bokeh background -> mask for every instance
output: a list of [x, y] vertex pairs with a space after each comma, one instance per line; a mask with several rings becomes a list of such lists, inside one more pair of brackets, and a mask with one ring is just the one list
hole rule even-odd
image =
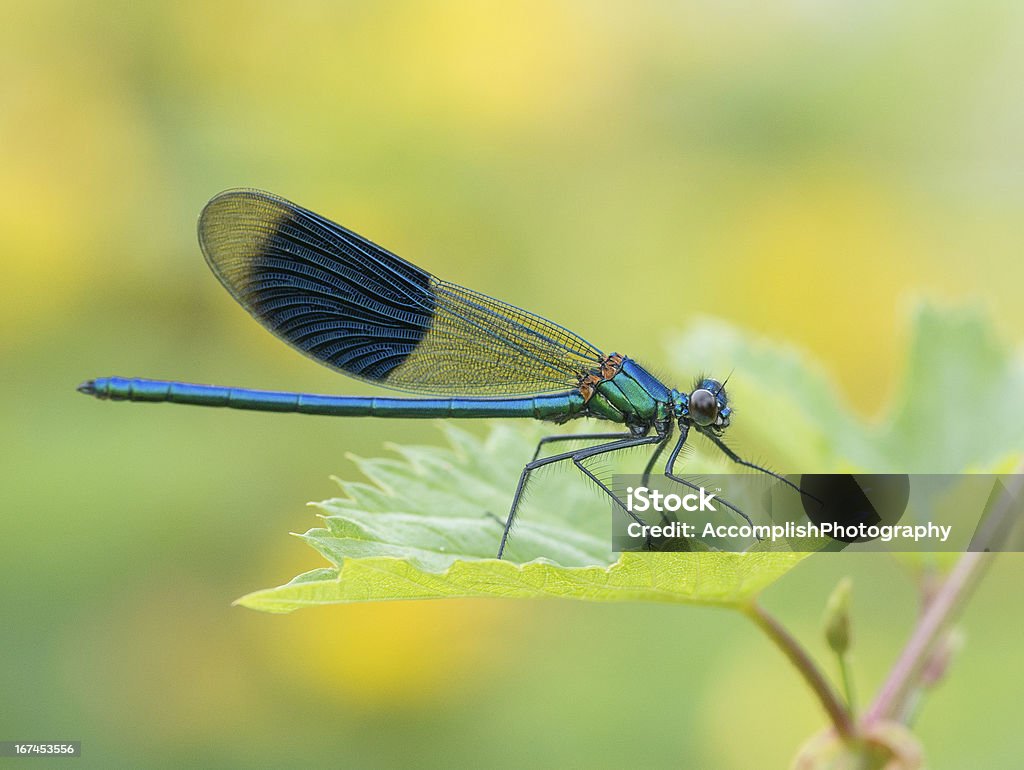
[[[920, 296], [983, 306], [1007, 341], [1024, 342], [1020, 235], [1024, 200], [1024, 6], [1014, 2], [587, 3], [581, 2], [211, 3], [3, 2], [0, 29], [0, 388], [4, 448], [0, 462], [0, 739], [81, 739], [90, 765], [369, 765], [782, 766], [824, 718], [776, 650], [741, 617], [701, 608], [483, 601], [400, 603], [312, 610], [278, 618], [230, 607], [232, 599], [323, 563], [290, 533], [317, 522], [305, 503], [335, 494], [329, 474], [354, 474], [344, 453], [381, 454], [387, 441], [440, 443], [434, 426], [97, 403], [73, 392], [89, 376], [119, 374], [318, 392], [372, 392], [297, 356], [251, 321], [209, 274], [195, 242], [195, 218], [208, 197], [233, 185], [264, 187], [339, 220], [441, 275], [568, 324], [604, 347], [657, 362], [669, 336], [708, 313], [806, 349], [829, 369], [845, 397], [868, 420], [880, 413], [901, 376], [909, 306]], [[935, 767], [998, 766], [1020, 756], [1019, 704], [1021, 561], [1002, 557], [967, 613], [968, 649], [922, 715], [919, 730]], [[811, 559], [770, 591], [765, 600], [818, 653], [820, 607], [840, 575], [856, 580], [857, 683], [865, 696], [877, 686], [910, 628], [917, 599], [897, 564], [880, 557]]]

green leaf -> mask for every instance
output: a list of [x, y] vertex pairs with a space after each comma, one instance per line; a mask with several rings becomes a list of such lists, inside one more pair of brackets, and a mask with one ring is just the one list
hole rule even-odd
[[[539, 437], [552, 431], [498, 425], [483, 439], [445, 423], [449, 448], [395, 446], [396, 458], [352, 458], [365, 481], [338, 480], [343, 496], [316, 504], [324, 525], [300, 536], [333, 565], [302, 574], [285, 585], [252, 593], [238, 600], [240, 605], [271, 612], [287, 612], [301, 607], [356, 601], [477, 596], [570, 598], [595, 601], [661, 601], [735, 607], [744, 605], [807, 555], [776, 550], [766, 544], [744, 554], [716, 552], [623, 554], [616, 562], [610, 550], [611, 504], [575, 473], [553, 470], [531, 484], [532, 497], [522, 509], [502, 562], [493, 558], [522, 465], [531, 457]], [[770, 462], [783, 470], [884, 472], [1002, 470], [1022, 456], [1022, 400], [1006, 397], [1024, 391], [1024, 358], [998, 342], [982, 314], [966, 311], [949, 313], [923, 305], [917, 313], [904, 386], [891, 413], [868, 425], [844, 404], [824, 368], [794, 349], [758, 339], [719, 322], [703, 322], [672, 343], [672, 359], [680, 370], [697, 359], [721, 372], [735, 368], [743, 373], [729, 388], [743, 406], [730, 442], [768, 447]], [[720, 454], [697, 450], [686, 456], [687, 473], [723, 473], [735, 470]], [[638, 472], [646, 457], [639, 452], [613, 467]]]
[[353, 601], [458, 597], [567, 598], [597, 601], [657, 601], [735, 607], [745, 603], [802, 559], [803, 554], [762, 552], [749, 554], [719, 553], [682, 554], [623, 554], [619, 561], [608, 567], [565, 568], [540, 559], [523, 565], [492, 559], [467, 561], [456, 560], [443, 572], [426, 571], [400, 558], [347, 558], [339, 570], [320, 570], [300, 576], [285, 586], [249, 594], [236, 602], [244, 606], [270, 612], [286, 612], [302, 607]]
[[1008, 457], [1020, 458], [1024, 443], [1024, 357], [998, 338], [987, 316], [977, 307], [945, 312], [923, 304], [917, 310], [904, 385], [896, 401], [898, 405], [877, 435], [877, 446], [888, 467], [899, 467], [910, 473], [996, 472]]
[[325, 524], [300, 536], [335, 566], [306, 572], [283, 586], [250, 594], [237, 601], [245, 607], [280, 613], [306, 606], [355, 601], [450, 597], [559, 597], [598, 601], [668, 601], [733, 607], [744, 603], [803, 558], [805, 554], [773, 553], [767, 548], [754, 553], [624, 554], [615, 564], [610, 549], [610, 507], [581, 479], [548, 478], [540, 480], [544, 513], [526, 505], [501, 562], [493, 558], [503, 530], [504, 517], [523, 462], [530, 456], [543, 430], [514, 430], [506, 426], [495, 427], [483, 441], [455, 426], [443, 425], [451, 448], [395, 447], [401, 459], [352, 458], [369, 483], [338, 480], [344, 496], [316, 504]]

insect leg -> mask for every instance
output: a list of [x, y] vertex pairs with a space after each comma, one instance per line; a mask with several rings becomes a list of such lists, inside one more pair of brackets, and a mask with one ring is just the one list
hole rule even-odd
[[[499, 546], [496, 558], [501, 559], [511, 529], [514, 522], [518, 507], [529, 477], [532, 471], [547, 465], [573, 459], [582, 454], [586, 457], [650, 443], [661, 440], [659, 436], [636, 438], [624, 438], [605, 444], [587, 449], [570, 451], [532, 461], [524, 466], [513, 499]], [[622, 507], [622, 504], [607, 487], [598, 481], [602, 489], [606, 492]], [[590, 475], [589, 471], [584, 470]]]
[[667, 445], [667, 442], [662, 442], [658, 446], [646, 465], [642, 475], [642, 484], [647, 485], [654, 467]]
[[824, 502], [779, 474], [741, 458], [718, 437], [709, 433], [703, 434], [716, 445], [729, 459], [738, 464], [769, 475], [777, 479], [798, 492], [801, 496], [805, 496], [814, 500], [823, 506]]
[[[667, 440], [657, 446], [655, 451], [650, 458], [643, 472], [641, 482], [644, 487], [648, 486], [650, 481], [650, 477], [654, 467], [667, 445]], [[669, 518], [664, 510], [661, 513], [661, 520], [662, 524], [669, 524]]]
[[642, 526], [646, 526], [646, 522], [636, 514], [630, 510], [614, 492], [582, 463], [585, 459], [629, 448], [660, 442], [664, 443], [665, 438], [657, 435], [647, 437], [642, 437], [598, 446], [576, 452], [572, 457], [574, 464], [595, 483], [631, 518]]
[[[674, 474], [674, 465], [679, 454], [688, 436], [689, 426], [681, 426], [681, 431], [680, 436], [665, 466], [664, 475], [670, 479], [687, 487], [696, 491], [700, 490], [699, 486], [681, 477]], [[716, 497], [718, 501], [730, 509], [746, 521], [749, 525], [753, 526], [753, 522], [748, 515], [724, 498]]]
[[572, 434], [545, 436], [539, 441], [532, 460], [536, 460], [540, 454], [542, 448], [545, 444], [563, 441], [578, 440], [582, 441], [589, 440], [622, 439], [631, 437], [634, 434], [628, 433], [595, 433], [593, 434]]

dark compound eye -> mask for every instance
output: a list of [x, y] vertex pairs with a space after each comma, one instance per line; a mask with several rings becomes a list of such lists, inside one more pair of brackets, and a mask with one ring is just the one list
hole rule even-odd
[[696, 390], [690, 395], [688, 408], [692, 419], [698, 426], [708, 426], [714, 423], [718, 415], [718, 401], [714, 394], [709, 390], [701, 388]]

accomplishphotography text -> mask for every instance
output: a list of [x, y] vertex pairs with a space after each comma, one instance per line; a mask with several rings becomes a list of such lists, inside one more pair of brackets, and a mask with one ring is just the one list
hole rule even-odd
[[642, 525], [637, 522], [630, 522], [625, 529], [631, 538], [698, 537], [705, 539], [716, 539], [755, 538], [759, 540], [790, 540], [798, 538], [832, 538], [851, 541], [862, 539], [878, 540], [886, 542], [902, 539], [915, 541], [934, 540], [945, 543], [952, 532], [952, 525], [938, 525], [933, 523], [912, 525], [870, 525], [862, 523], [854, 525], [843, 525], [832, 522], [824, 522], [820, 524], [787, 522], [783, 524], [761, 525], [737, 524], [716, 524], [709, 522], [699, 525], [682, 522], [672, 522], [660, 525]]

